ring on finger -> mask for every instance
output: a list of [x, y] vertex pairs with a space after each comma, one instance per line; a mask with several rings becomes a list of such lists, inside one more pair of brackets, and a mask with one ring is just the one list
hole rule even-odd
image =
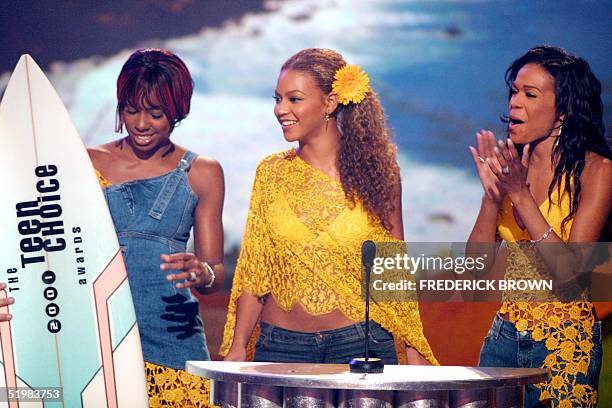
[[505, 174], [509, 174], [510, 172], [509, 166], [508, 165], [504, 165], [501, 169], [502, 173]]
[[188, 280], [192, 282], [195, 282], [197, 280], [197, 276], [195, 272], [193, 271], [192, 270], [189, 274], [189, 276]]
[[485, 163], [485, 159], [483, 157], [479, 156], [478, 157], [478, 158], [481, 163]]

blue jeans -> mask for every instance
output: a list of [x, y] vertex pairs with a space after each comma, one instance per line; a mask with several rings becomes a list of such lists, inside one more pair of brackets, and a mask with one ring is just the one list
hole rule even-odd
[[[364, 322], [333, 330], [309, 333], [287, 330], [262, 322], [260, 322], [261, 332], [256, 344], [254, 361], [265, 362], [327, 363], [344, 364], [348, 363], [352, 358], [364, 356], [365, 324]], [[397, 356], [393, 336], [376, 322], [370, 321], [369, 356], [382, 358], [385, 364], [397, 364]]]
[[[533, 368], [543, 367], [544, 360], [550, 352], [545, 345], [545, 341], [534, 341], [530, 331], [518, 332], [514, 323], [504, 319], [497, 314], [489, 331], [484, 340], [480, 354], [479, 367], [500, 367]], [[591, 359], [588, 371], [586, 376], [580, 373], [576, 374], [576, 383], [590, 386], [597, 390], [602, 360], [601, 323], [597, 321], [593, 327]], [[531, 384], [526, 386], [524, 405], [527, 408], [539, 406], [540, 389]], [[553, 377], [556, 372], [552, 372]]]

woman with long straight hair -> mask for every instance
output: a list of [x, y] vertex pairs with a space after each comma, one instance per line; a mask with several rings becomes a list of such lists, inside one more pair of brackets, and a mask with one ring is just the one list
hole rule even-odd
[[[528, 386], [525, 398], [526, 408], [548, 403], [561, 407], [596, 407], [598, 380], [602, 357], [601, 327], [587, 290], [581, 290], [568, 297], [582, 261], [578, 244], [598, 242], [606, 234], [612, 202], [612, 154], [604, 136], [603, 109], [600, 84], [585, 60], [556, 47], [540, 46], [531, 49], [511, 64], [506, 73], [509, 95], [507, 121], [509, 139], [498, 142], [490, 131], [482, 131], [477, 134], [478, 148], [469, 147], [485, 192], [479, 214], [469, 239], [469, 243], [490, 243], [505, 240], [505, 279], [553, 279], [556, 290], [542, 294], [505, 292], [503, 303], [484, 341], [480, 357], [480, 366], [509, 367], [543, 367], [551, 370], [552, 378], [548, 382]], [[556, 254], [572, 254], [559, 264]]]

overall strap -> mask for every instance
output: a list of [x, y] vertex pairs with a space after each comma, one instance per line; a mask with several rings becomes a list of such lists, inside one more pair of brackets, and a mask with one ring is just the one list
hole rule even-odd
[[170, 173], [166, 179], [164, 184], [156, 199], [154, 204], [148, 215], [155, 219], [161, 220], [166, 209], [167, 208], [178, 185], [189, 170], [193, 161], [197, 156], [196, 154], [190, 151], [186, 151], [177, 166], [176, 170]]
[[194, 159], [198, 156], [194, 152], [187, 150], [179, 162], [176, 169], [186, 172], [188, 172]]

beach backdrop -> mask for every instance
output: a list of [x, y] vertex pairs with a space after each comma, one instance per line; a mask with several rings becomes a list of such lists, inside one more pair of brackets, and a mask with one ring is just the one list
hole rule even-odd
[[[289, 148], [273, 115], [273, 93], [280, 65], [293, 53], [307, 47], [329, 47], [341, 52], [349, 63], [361, 65], [370, 76], [374, 88], [380, 93], [399, 150], [402, 173], [405, 235], [407, 241], [465, 241], [476, 216], [482, 193], [468, 150], [480, 128], [492, 129], [500, 139], [506, 135], [499, 117], [506, 112], [507, 91], [503, 79], [506, 67], [533, 45], [554, 44], [586, 58], [602, 82], [606, 121], [609, 130], [611, 106], [612, 2], [591, 0], [519, 1], [314, 0], [254, 1], [137, 0], [132, 2], [10, 1], [4, 1], [0, 13], [0, 36], [5, 39], [0, 55], [0, 92], [7, 83], [11, 68], [26, 51], [42, 64], [67, 107], [86, 145], [98, 145], [118, 137], [115, 133], [115, 80], [124, 61], [136, 47], [163, 47], [172, 50], [186, 62], [194, 77], [195, 89], [190, 116], [174, 131], [172, 140], [199, 153], [218, 159], [225, 170], [227, 190], [224, 213], [227, 261], [230, 271], [241, 240], [255, 167], [262, 157]], [[473, 365], [496, 305], [423, 305], [422, 310], [433, 346], [443, 363]], [[213, 295], [203, 310], [213, 351], [218, 343], [227, 294]], [[612, 339], [608, 335], [601, 389], [612, 389], [610, 361]], [[611, 308], [599, 305], [604, 317]], [[604, 326], [611, 328], [609, 316]]]

